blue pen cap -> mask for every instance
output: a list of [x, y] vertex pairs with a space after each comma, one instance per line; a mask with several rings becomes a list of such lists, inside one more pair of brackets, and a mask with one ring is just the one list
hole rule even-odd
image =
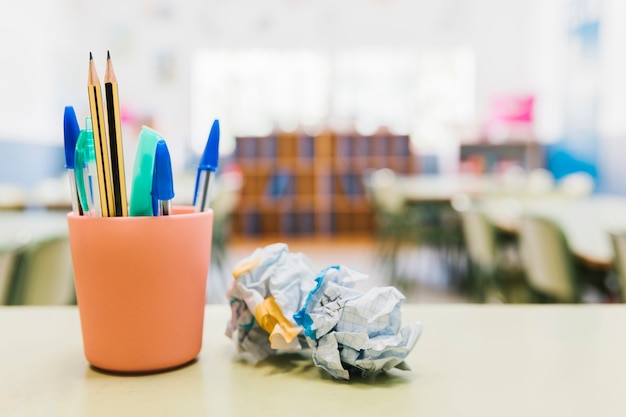
[[152, 192], [152, 196], [158, 200], [170, 200], [174, 198], [173, 178], [170, 155], [165, 140], [159, 140], [156, 146]]
[[80, 133], [80, 128], [73, 106], [66, 106], [64, 112], [64, 145], [65, 153], [66, 169], [74, 169], [75, 165], [75, 150], [78, 137]]
[[213, 172], [217, 171], [219, 156], [219, 151], [220, 129], [219, 122], [216, 118], [213, 123], [210, 132], [199, 166], [198, 170], [205, 170], [207, 169]]

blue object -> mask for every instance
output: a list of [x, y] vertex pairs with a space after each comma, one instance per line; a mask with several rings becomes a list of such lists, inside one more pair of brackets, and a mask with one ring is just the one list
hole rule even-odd
[[220, 128], [218, 120], [214, 120], [210, 132], [200, 164], [198, 169], [207, 169], [213, 172], [215, 172], [218, 166], [219, 152]]
[[194, 193], [194, 199], [193, 204], [196, 205], [198, 198], [199, 191], [200, 191], [203, 204], [201, 210], [202, 212], [210, 196], [208, 196], [208, 184], [210, 179], [207, 171], [214, 172], [218, 169], [220, 131], [219, 120], [215, 119], [213, 123], [206, 143], [205, 148], [198, 167]]
[[156, 216], [159, 212], [158, 207], [158, 201], [171, 201], [174, 197], [173, 176], [170, 156], [165, 140], [159, 140], [156, 146], [152, 186], [153, 212]]
[[290, 181], [292, 177], [291, 172], [284, 170], [280, 170], [274, 173], [273, 173], [269, 180], [265, 193], [269, 196], [273, 198], [278, 198], [287, 195], [294, 193], [290, 186]]
[[64, 141], [66, 169], [75, 169], [75, 150], [78, 137], [80, 133], [80, 128], [73, 106], [66, 106], [64, 113]]
[[293, 318], [296, 323], [304, 328], [305, 336], [317, 341], [316, 330], [311, 328], [314, 323], [312, 317], [307, 312], [307, 306], [310, 304], [313, 297], [320, 289], [322, 285], [323, 279], [327, 272], [331, 269], [339, 270], [339, 266], [332, 266], [326, 268], [320, 272], [316, 278], [315, 277], [316, 284], [315, 288], [308, 294], [302, 308], [293, 315]]

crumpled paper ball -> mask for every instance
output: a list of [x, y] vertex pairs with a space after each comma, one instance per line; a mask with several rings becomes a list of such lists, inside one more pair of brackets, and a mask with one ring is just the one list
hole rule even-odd
[[306, 298], [315, 285], [316, 272], [307, 257], [300, 253], [290, 253], [286, 244], [276, 243], [256, 250], [237, 264], [233, 271], [234, 279], [227, 290], [227, 295], [231, 308], [231, 319], [227, 325], [226, 335], [235, 340], [239, 353], [245, 354], [250, 361], [257, 362], [279, 351], [300, 350], [304, 341], [301, 329], [295, 322], [293, 316], [303, 305]]
[[314, 363], [338, 379], [349, 379], [350, 371], [358, 372], [364, 377], [368, 377], [376, 373], [394, 368], [409, 369], [403, 361], [413, 348], [421, 335], [422, 325], [418, 322], [401, 327], [401, 305], [405, 298], [395, 287], [376, 287], [364, 292], [354, 289], [355, 283], [368, 277], [363, 274], [344, 266], [335, 266], [326, 269], [316, 278], [317, 286], [309, 295], [303, 307], [295, 316], [296, 322], [303, 327], [307, 341], [313, 352], [312, 356]]
[[418, 322], [401, 327], [401, 305], [405, 297], [395, 287], [376, 287], [364, 292], [354, 288], [356, 283], [367, 278], [365, 274], [344, 266], [332, 266], [317, 274], [309, 261], [302, 253], [289, 253], [287, 244], [277, 243], [259, 249], [238, 263], [233, 272], [234, 279], [226, 292], [231, 306], [231, 318], [227, 325], [226, 335], [235, 341], [239, 353], [256, 362], [282, 351], [300, 350], [305, 346], [309, 347], [315, 364], [337, 379], [349, 379], [351, 373], [359, 373], [364, 378], [395, 368], [408, 370], [404, 360], [414, 347], [422, 332], [422, 325]]

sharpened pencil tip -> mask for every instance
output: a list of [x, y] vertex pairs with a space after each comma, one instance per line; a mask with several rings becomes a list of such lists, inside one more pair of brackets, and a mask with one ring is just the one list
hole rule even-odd
[[89, 55], [89, 59], [92, 60], [93, 60], [92, 52], [90, 52]]
[[107, 50], [107, 59], [110, 60], [111, 59], [109, 50]]

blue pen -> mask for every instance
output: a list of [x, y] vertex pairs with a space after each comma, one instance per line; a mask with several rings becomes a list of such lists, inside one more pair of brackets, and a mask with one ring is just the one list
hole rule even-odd
[[158, 216], [171, 214], [171, 201], [174, 197], [173, 179], [170, 155], [165, 140], [159, 140], [156, 147], [154, 165], [152, 188], [153, 208], [153, 213]]
[[212, 184], [212, 174], [218, 169], [219, 149], [220, 129], [218, 120], [214, 120], [198, 169], [194, 194], [194, 204], [196, 213], [208, 210], [210, 201]]
[[66, 163], [65, 167], [67, 171], [70, 185], [72, 211], [77, 214], [83, 215], [83, 211], [78, 199], [78, 193], [76, 184], [75, 169], [75, 149], [80, 130], [79, 124], [73, 106], [66, 106], [64, 112], [64, 141], [65, 159]]

